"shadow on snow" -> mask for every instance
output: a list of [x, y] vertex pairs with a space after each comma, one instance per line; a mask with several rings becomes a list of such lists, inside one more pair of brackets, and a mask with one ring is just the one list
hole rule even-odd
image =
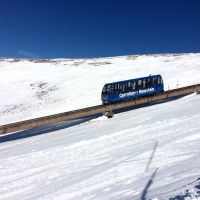
[[[187, 198], [192, 198], [192, 199], [196, 197], [197, 198], [199, 198], [200, 196], [200, 178], [198, 178], [195, 182], [196, 183], [198, 184], [194, 186], [195, 193], [194, 195], [194, 191], [192, 192], [193, 194], [191, 194], [190, 190], [186, 189], [185, 192], [185, 194], [174, 196], [176, 197], [170, 198], [168, 199], [171, 200], [185, 200]], [[188, 185], [192, 185], [190, 184], [195, 183], [193, 182], [188, 184]]]
[[[0, 136], [0, 143], [10, 141], [16, 140], [29, 137], [35, 136], [64, 129], [81, 124], [82, 123], [86, 122], [99, 117], [103, 115], [100, 113], [98, 114], [97, 114], [82, 118], [73, 120], [66, 121], [54, 124], [42, 126], [40, 127], [29, 129]], [[114, 114], [122, 113], [123, 112], [130, 111], [134, 109], [138, 109], [144, 107], [165, 103], [167, 102], [176, 100], [184, 96], [180, 96], [175, 98], [170, 98], [166, 100], [163, 100], [151, 103], [148, 103], [136, 106], [132, 106], [128, 108], [113, 110]]]
[[53, 132], [59, 130], [65, 129], [70, 127], [75, 126], [80, 124], [91, 120], [96, 118], [100, 116], [101, 115], [95, 115], [88, 117], [79, 119], [71, 120], [58, 123], [44, 126], [39, 127], [25, 130], [4, 135], [0, 136], [0, 143], [10, 141], [16, 140], [29, 137], [35, 136], [47, 133]]

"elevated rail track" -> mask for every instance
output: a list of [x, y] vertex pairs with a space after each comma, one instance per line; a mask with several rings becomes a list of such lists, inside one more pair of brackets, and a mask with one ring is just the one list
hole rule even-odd
[[102, 113], [111, 112], [115, 110], [131, 107], [132, 107], [144, 104], [168, 99], [169, 98], [181, 96], [190, 94], [194, 92], [199, 93], [200, 91], [200, 84], [195, 84], [197, 85], [193, 85], [185, 87], [175, 89], [164, 92], [164, 93], [148, 97], [144, 97], [138, 98], [131, 100], [125, 101], [118, 103], [106, 105], [99, 105], [91, 107], [76, 110], [47, 116], [28, 120], [13, 123], [7, 124], [0, 126], [0, 135], [6, 134], [8, 133], [15, 132], [47, 125], [53, 124], [64, 121], [76, 119], [86, 117], [93, 115]]

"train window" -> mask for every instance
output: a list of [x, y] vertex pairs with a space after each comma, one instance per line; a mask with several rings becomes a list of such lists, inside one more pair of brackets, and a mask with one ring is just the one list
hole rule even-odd
[[126, 91], [125, 90], [125, 86], [123, 82], [122, 84], [122, 92]]
[[143, 89], [146, 88], [146, 81], [147, 80], [143, 79]]
[[122, 84], [118, 83], [118, 93], [122, 92], [121, 91], [121, 85]]
[[132, 82], [132, 89], [135, 90], [136, 88], [136, 82], [134, 82], [136, 81]]
[[117, 84], [114, 85], [115, 91], [117, 91], [117, 89], [118, 91]]
[[146, 88], [150, 87], [148, 85], [148, 79], [145, 79], [146, 83]]
[[146, 85], [148, 86], [146, 87], [150, 87], [150, 79], [148, 77], [147, 81]]
[[127, 89], [126, 85], [126, 82], [124, 82], [123, 85], [123, 91], [126, 92], [126, 87]]
[[129, 82], [126, 82], [125, 85], [125, 90], [128, 91], [129, 89]]
[[158, 84], [158, 77], [155, 77], [155, 86], [159, 85]]
[[122, 88], [120, 83], [119, 82], [118, 86], [119, 94], [122, 90]]
[[127, 83], [125, 82], [123, 83], [124, 87], [124, 92], [126, 92], [127, 88]]
[[115, 92], [115, 84], [112, 84], [111, 91], [113, 95]]
[[114, 93], [113, 92], [113, 85], [111, 85], [109, 91], [110, 94]]
[[147, 87], [152, 87], [153, 83], [152, 84], [152, 79], [150, 77], [147, 81]]
[[152, 83], [153, 88], [155, 85], [155, 80], [153, 76]]
[[138, 90], [138, 81], [135, 81], [135, 90]]
[[107, 84], [106, 92], [109, 93], [110, 93], [111, 85], [110, 83], [108, 86]]
[[126, 85], [126, 91], [129, 91], [130, 87], [130, 82], [127, 82]]
[[122, 84], [120, 82], [119, 87], [120, 92], [122, 92]]
[[142, 87], [142, 80], [138, 80], [138, 89], [141, 89]]
[[118, 93], [118, 84], [115, 84], [114, 87], [114, 93]]
[[127, 85], [126, 87], [127, 83], [123, 83], [123, 87], [124, 85], [123, 90], [125, 93], [126, 91]]
[[123, 92], [123, 87], [124, 89], [123, 83], [121, 83], [121, 92]]
[[157, 84], [157, 80], [155, 76], [153, 79], [153, 86], [156, 86]]
[[132, 82], [128, 81], [130, 82], [127, 82], [127, 86], [126, 91], [130, 91], [132, 88]]
[[115, 86], [115, 84], [113, 84], [111, 88], [111, 92], [112, 94], [116, 93]]
[[159, 76], [157, 82], [159, 86], [160, 84], [160, 78]]
[[125, 82], [124, 85], [124, 90], [126, 93], [127, 89], [127, 82]]

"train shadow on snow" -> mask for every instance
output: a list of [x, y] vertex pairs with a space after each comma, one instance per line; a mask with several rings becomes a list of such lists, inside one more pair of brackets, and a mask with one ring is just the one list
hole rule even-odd
[[[29, 129], [13, 133], [0, 136], [0, 143], [5, 142], [21, 139], [25, 138], [39, 135], [52, 132], [59, 130], [65, 129], [70, 127], [75, 126], [80, 124], [102, 116], [102, 115], [100, 112], [99, 114], [91, 115], [91, 116], [73, 120], [66, 121], [54, 124], [42, 126], [40, 127]], [[176, 100], [184, 96], [178, 96], [180, 97], [170, 98], [166, 100], [157, 101], [157, 102], [148, 103], [136, 106], [132, 106], [128, 108], [113, 110], [113, 113], [116, 114], [128, 111], [132, 111], [131, 110], [149, 106], [159, 104], [165, 103], [167, 102]]]
[[79, 119], [71, 120], [58, 123], [44, 126], [39, 127], [25, 130], [13, 133], [0, 136], [0, 143], [5, 142], [21, 139], [25, 138], [39, 135], [52, 132], [59, 130], [65, 129], [70, 127], [75, 126], [80, 124], [91, 120], [99, 117], [101, 115], [94, 115], [92, 116]]

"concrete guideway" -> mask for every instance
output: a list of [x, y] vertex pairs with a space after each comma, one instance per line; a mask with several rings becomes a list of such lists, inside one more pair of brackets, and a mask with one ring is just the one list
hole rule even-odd
[[29, 129], [52, 124], [64, 121], [76, 119], [86, 117], [97, 114], [104, 113], [113, 113], [112, 111], [119, 109], [127, 108], [129, 107], [136, 106], [157, 101], [179, 96], [186, 95], [196, 92], [198, 95], [200, 92], [200, 84], [196, 84], [198, 85], [193, 85], [167, 91], [161, 94], [155, 95], [148, 97], [142, 97], [113, 104], [103, 105], [99, 105], [91, 107], [76, 110], [57, 114], [52, 115], [38, 118], [22, 121], [8, 124], [0, 126], [0, 135], [23, 130]]

